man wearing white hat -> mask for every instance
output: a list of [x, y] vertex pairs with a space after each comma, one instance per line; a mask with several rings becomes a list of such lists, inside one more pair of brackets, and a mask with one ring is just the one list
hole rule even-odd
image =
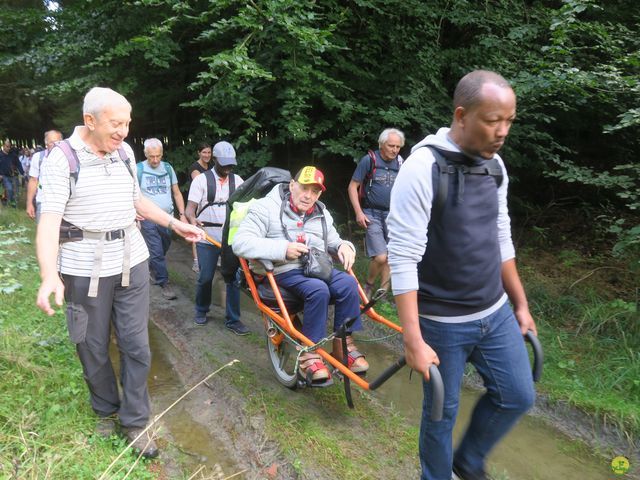
[[[243, 181], [239, 176], [232, 172], [237, 163], [235, 150], [229, 142], [221, 141], [214, 145], [212, 153], [214, 168], [207, 171], [193, 180], [189, 190], [186, 212], [187, 219], [193, 224], [203, 227], [207, 235], [221, 243], [222, 231], [226, 215], [226, 203], [229, 197]], [[204, 325], [208, 322], [207, 315], [211, 302], [212, 284], [221, 249], [204, 240], [196, 244], [199, 272], [196, 291], [194, 321], [196, 325]], [[238, 335], [245, 335], [249, 333], [248, 329], [240, 320], [240, 292], [237, 284], [231, 282], [226, 285], [225, 327]]]

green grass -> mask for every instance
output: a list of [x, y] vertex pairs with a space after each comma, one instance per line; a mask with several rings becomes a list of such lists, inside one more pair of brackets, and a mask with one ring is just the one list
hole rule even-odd
[[[234, 367], [234, 372], [222, 372], [221, 375], [231, 382], [243, 395], [247, 402], [247, 412], [249, 416], [256, 414], [264, 416], [268, 437], [276, 440], [299, 474], [305, 470], [304, 458], [312, 459], [312, 465], [324, 465], [326, 478], [381, 478], [378, 473], [393, 471], [394, 465], [399, 459], [415, 460], [417, 469], [417, 450], [418, 428], [407, 424], [407, 420], [389, 408], [381, 406], [369, 395], [353, 386], [353, 391], [356, 408], [351, 411], [346, 405], [341, 384], [325, 389], [307, 389], [294, 393], [283, 387], [273, 390], [265, 387], [263, 382], [246, 366], [239, 364]], [[309, 415], [310, 404], [318, 413]], [[385, 442], [391, 438], [394, 442]]]
[[[52, 317], [48, 317], [35, 306], [39, 278], [32, 240], [34, 233], [33, 222], [22, 212], [4, 208], [0, 213], [0, 313], [0, 403], [0, 478], [81, 479], [97, 478], [126, 445], [121, 438], [99, 439], [93, 433], [96, 419], [90, 407], [88, 393], [74, 347], [67, 337], [65, 316], [61, 309]], [[135, 457], [127, 453], [111, 472], [120, 472], [106, 478], [123, 478], [135, 461]], [[128, 477], [132, 479], [156, 478], [149, 470], [151, 462], [141, 462]]]

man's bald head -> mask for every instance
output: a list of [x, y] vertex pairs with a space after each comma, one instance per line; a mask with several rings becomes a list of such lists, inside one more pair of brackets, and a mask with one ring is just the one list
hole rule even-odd
[[453, 100], [454, 110], [459, 107], [469, 110], [478, 104], [482, 99], [482, 87], [486, 84], [492, 84], [502, 88], [513, 89], [508, 81], [503, 77], [495, 72], [484, 70], [475, 70], [464, 76], [458, 83], [455, 90]]

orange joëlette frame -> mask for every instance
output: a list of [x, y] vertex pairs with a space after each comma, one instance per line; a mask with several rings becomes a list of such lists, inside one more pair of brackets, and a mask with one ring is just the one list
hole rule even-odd
[[[287, 310], [272, 272], [267, 272], [266, 276], [274, 293], [281, 313], [279, 314], [263, 303], [258, 294], [257, 287], [252, 275], [247, 261], [243, 258], [239, 258], [248, 285], [253, 299], [256, 305], [261, 312], [277, 323], [280, 328], [290, 336], [306, 346], [312, 346], [315, 344], [300, 332], [293, 324]], [[345, 376], [362, 388], [366, 390], [370, 390], [369, 382], [353, 372], [339, 360], [334, 357], [322, 348], [314, 350], [328, 363], [337, 369]], [[380, 315], [371, 307], [365, 314], [373, 320], [401, 333], [402, 333], [402, 328]], [[355, 278], [358, 285], [358, 291], [361, 301], [365, 304], [369, 301], [362, 287], [351, 269], [347, 272]], [[205, 239], [219, 248], [221, 244], [205, 234]]]

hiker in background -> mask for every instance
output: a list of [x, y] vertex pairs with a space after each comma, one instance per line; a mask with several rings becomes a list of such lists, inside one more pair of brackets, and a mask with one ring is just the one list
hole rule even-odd
[[44, 159], [55, 145], [55, 143], [61, 141], [63, 137], [62, 133], [57, 130], [50, 130], [45, 132], [44, 139], [45, 149], [34, 154], [32, 160], [29, 172], [29, 180], [27, 184], [26, 205], [26, 209], [27, 215], [38, 223], [40, 214], [41, 192], [41, 186], [39, 183], [39, 177], [42, 163]]
[[[146, 160], [137, 165], [137, 176], [142, 194], [170, 215], [174, 217], [174, 200], [180, 221], [186, 221], [184, 201], [178, 186], [177, 176], [172, 166], [163, 160], [163, 146], [161, 141], [155, 137], [144, 140], [144, 152]], [[170, 300], [176, 298], [176, 294], [168, 284], [169, 280], [165, 257], [171, 245], [171, 233], [167, 228], [145, 219], [141, 220], [141, 231], [148, 248], [150, 256], [149, 263], [150, 272], [153, 283], [161, 287], [163, 297]]]
[[[219, 242], [222, 240], [222, 230], [226, 217], [226, 202], [230, 196], [244, 181], [232, 171], [237, 164], [236, 153], [232, 145], [224, 140], [214, 145], [212, 154], [214, 167], [193, 179], [189, 190], [186, 214], [189, 221], [194, 225], [202, 226], [209, 237]], [[213, 279], [218, 265], [221, 249], [204, 239], [196, 244], [199, 269], [195, 301], [195, 316], [194, 321], [196, 325], [204, 325], [208, 322], [207, 315], [210, 309]], [[234, 280], [226, 283], [225, 327], [238, 335], [248, 335], [249, 329], [240, 321], [240, 292], [238, 283]]]
[[19, 193], [18, 186], [20, 175], [24, 174], [17, 152], [8, 138], [3, 143], [2, 149], [0, 149], [0, 178], [2, 181], [6, 196], [6, 202], [17, 209], [17, 198]]
[[[427, 378], [431, 364], [439, 365], [445, 391], [443, 420], [436, 422], [430, 420], [431, 392], [425, 381], [419, 447], [423, 480], [451, 480], [453, 471], [461, 480], [486, 480], [485, 463], [487, 455], [533, 404], [535, 396], [531, 369], [523, 335], [536, 329], [516, 267], [507, 203], [508, 176], [502, 160], [497, 153], [504, 143], [516, 114], [516, 97], [509, 83], [497, 73], [486, 71], [473, 71], [461, 79], [454, 92], [452, 128], [442, 128], [413, 147], [411, 155], [402, 167], [392, 193], [389, 217], [389, 261], [398, 316], [402, 324], [407, 365]], [[467, 361], [471, 362], [483, 379], [486, 391], [475, 406], [469, 425], [454, 454], [452, 443], [452, 433], [456, 418], [463, 375]]]
[[[85, 95], [83, 107], [84, 125], [76, 127], [71, 137], [55, 146], [42, 164], [40, 179], [42, 186], [41, 214], [36, 237], [37, 255], [42, 280], [37, 297], [37, 306], [49, 315], [55, 314], [48, 298], [54, 293], [56, 305], [61, 306], [64, 298], [70, 339], [75, 345], [89, 389], [93, 410], [99, 417], [96, 434], [109, 438], [116, 430], [116, 418], [120, 421], [122, 431], [133, 448], [147, 457], [157, 457], [158, 450], [146, 427], [151, 414], [147, 383], [151, 362], [148, 332], [149, 308], [149, 287], [148, 250], [136, 223], [136, 214], [170, 229], [193, 242], [203, 237], [200, 229], [175, 219], [141, 194], [135, 174], [135, 160], [130, 146], [123, 141], [128, 133], [131, 116], [131, 105], [122, 95], [110, 89], [95, 87]], [[120, 354], [120, 372], [121, 396], [109, 353], [112, 324]], [[59, 247], [59, 240], [67, 240]]]
[[[191, 181], [193, 181], [197, 176], [211, 168], [211, 145], [206, 142], [202, 142], [197, 145], [198, 159], [190, 165], [188, 173]], [[199, 273], [199, 269], [196, 246], [195, 243], [192, 247], [192, 256], [193, 260], [192, 269], [194, 272]]]
[[[233, 239], [233, 250], [236, 255], [249, 259], [265, 259], [273, 262], [276, 284], [289, 290], [304, 301], [302, 333], [315, 344], [327, 336], [328, 307], [332, 298], [335, 302], [333, 331], [338, 330], [348, 318], [357, 318], [347, 334], [348, 366], [354, 373], [364, 373], [370, 367], [363, 354], [359, 352], [352, 338], [352, 332], [362, 328], [357, 280], [346, 272], [331, 268], [326, 279], [304, 276], [303, 259], [312, 247], [338, 257], [346, 271], [351, 267], [355, 259], [355, 247], [351, 242], [341, 239], [333, 223], [333, 218], [319, 198], [326, 189], [324, 173], [312, 166], [306, 166], [299, 171], [288, 185], [277, 185], [265, 197], [251, 204]], [[316, 352], [309, 351], [300, 354], [299, 374], [317, 385], [324, 385], [331, 380], [330, 371]], [[341, 340], [336, 338], [333, 343], [333, 356], [343, 359]]]
[[391, 127], [382, 131], [378, 139], [379, 149], [375, 151], [370, 151], [358, 163], [348, 187], [348, 195], [355, 213], [357, 224], [366, 230], [365, 238], [366, 252], [370, 260], [368, 272], [364, 288], [367, 298], [371, 296], [376, 279], [380, 276], [380, 288], [388, 290], [390, 286], [390, 276], [387, 255], [388, 232], [386, 218], [388, 214], [391, 191], [403, 160], [399, 153], [405, 142], [404, 133]]
[[22, 166], [24, 174], [22, 178], [22, 186], [25, 187], [28, 180], [30, 166], [33, 153], [32, 150], [25, 146], [22, 150], [22, 154], [20, 155], [19, 160]]

